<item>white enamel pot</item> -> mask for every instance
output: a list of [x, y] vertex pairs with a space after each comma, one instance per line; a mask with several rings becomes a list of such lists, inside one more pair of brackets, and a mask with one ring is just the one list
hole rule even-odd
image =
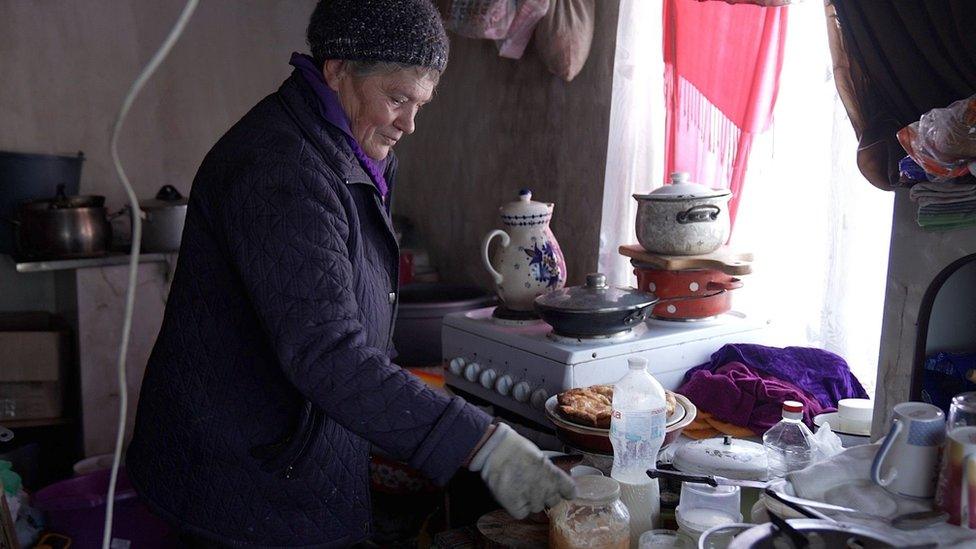
[[726, 189], [712, 189], [702, 185], [688, 182], [688, 173], [680, 172], [671, 175], [672, 183], [659, 188], [648, 194], [633, 194], [638, 203], [636, 222], [636, 234], [639, 242], [648, 252], [665, 255], [699, 255], [711, 253], [726, 243], [730, 233], [730, 221], [728, 205], [733, 193]]

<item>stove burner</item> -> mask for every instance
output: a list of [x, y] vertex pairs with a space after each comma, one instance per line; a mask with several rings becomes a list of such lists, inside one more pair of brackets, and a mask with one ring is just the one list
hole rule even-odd
[[523, 325], [540, 322], [539, 316], [534, 311], [515, 311], [501, 305], [496, 307], [492, 313], [492, 320], [498, 324], [507, 325]]
[[547, 334], [547, 338], [557, 343], [582, 345], [596, 343], [606, 343], [617, 342], [633, 338], [637, 335], [633, 329], [608, 335], [590, 336], [568, 336], [552, 331]]

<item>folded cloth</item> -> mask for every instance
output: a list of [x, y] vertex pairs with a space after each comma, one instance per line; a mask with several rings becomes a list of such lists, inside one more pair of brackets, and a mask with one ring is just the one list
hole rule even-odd
[[721, 421], [748, 428], [756, 433], [763, 433], [782, 419], [782, 402], [789, 400], [800, 401], [804, 406], [804, 422], [812, 427], [814, 416], [833, 408], [825, 408], [814, 398], [791, 383], [754, 370], [739, 362], [731, 362], [712, 371], [703, 369], [693, 373], [677, 392], [687, 396], [699, 409], [709, 413]]
[[729, 435], [738, 438], [756, 437], [756, 433], [748, 428], [721, 421], [716, 418], [711, 414], [703, 410], [699, 409], [695, 419], [681, 432], [690, 438], [698, 440], [702, 439], [715, 437], [721, 435]]
[[[931, 509], [932, 500], [912, 500], [891, 494], [870, 480], [870, 468], [880, 444], [854, 446], [831, 458], [786, 475], [795, 495], [807, 499], [840, 505], [889, 518], [900, 514]], [[882, 521], [861, 518], [830, 512], [825, 512], [846, 522], [856, 523], [894, 536], [905, 545], [935, 543], [942, 547], [976, 547], [976, 532], [944, 523], [917, 530], [896, 530]]]
[[964, 202], [976, 199], [976, 184], [970, 179], [966, 179], [965, 182], [920, 182], [911, 187], [909, 197], [922, 206], [936, 204], [947, 204]]
[[703, 370], [714, 371], [720, 367], [732, 362], [738, 362], [752, 369], [789, 382], [814, 397], [820, 404], [822, 408], [834, 408], [839, 400], [846, 398], [867, 398], [867, 394], [857, 379], [851, 372], [845, 360], [836, 354], [821, 349], [798, 347], [777, 348], [750, 344], [727, 344], [711, 355], [710, 362], [693, 368], [686, 373], [684, 381], [688, 382], [695, 372]]

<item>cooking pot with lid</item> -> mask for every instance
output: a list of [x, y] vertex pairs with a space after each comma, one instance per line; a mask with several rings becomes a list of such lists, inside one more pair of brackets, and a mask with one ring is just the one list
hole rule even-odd
[[176, 188], [170, 185], [164, 185], [158, 192], [154, 199], [140, 201], [140, 215], [143, 219], [141, 245], [143, 251], [160, 253], [177, 252], [180, 247], [187, 209], [188, 201]]
[[648, 194], [633, 194], [638, 203], [636, 222], [636, 232], [639, 243], [649, 252], [666, 255], [698, 255], [710, 253], [721, 247], [728, 239], [730, 232], [730, 221], [728, 205], [733, 193], [726, 189], [712, 189], [702, 185], [688, 182], [689, 174], [684, 172], [671, 173], [671, 184], [663, 186]]
[[592, 273], [586, 276], [586, 285], [579, 287], [567, 287], [542, 294], [535, 299], [535, 308], [541, 319], [553, 327], [553, 331], [558, 335], [579, 338], [606, 337], [625, 332], [645, 320], [646, 314], [659, 299], [653, 294], [627, 289], [615, 288], [608, 285], [604, 273]]
[[103, 196], [66, 196], [64, 185], [58, 185], [56, 198], [27, 201], [19, 205], [14, 221], [17, 258], [30, 260], [84, 258], [101, 256], [108, 252], [112, 233]]

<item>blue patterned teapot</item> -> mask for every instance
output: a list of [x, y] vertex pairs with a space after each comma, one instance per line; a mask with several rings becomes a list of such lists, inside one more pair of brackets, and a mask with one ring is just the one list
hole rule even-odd
[[[554, 204], [532, 201], [532, 192], [526, 189], [519, 192], [518, 200], [500, 206], [500, 218], [506, 230], [494, 230], [487, 234], [482, 243], [482, 261], [495, 282], [497, 294], [507, 308], [513, 311], [532, 312], [534, 299], [543, 293], [564, 287], [566, 280], [566, 266], [563, 254], [549, 226]], [[489, 259], [489, 246], [494, 237], [501, 237], [500, 245]]]

